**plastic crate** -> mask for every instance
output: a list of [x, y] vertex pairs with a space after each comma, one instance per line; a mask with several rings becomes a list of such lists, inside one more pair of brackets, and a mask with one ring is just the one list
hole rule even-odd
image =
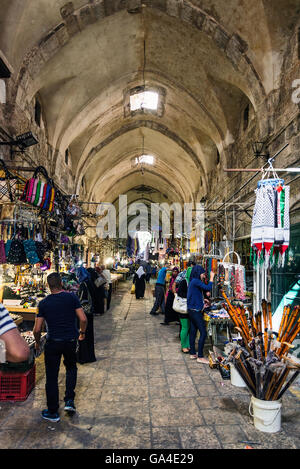
[[25, 401], [35, 385], [36, 369], [35, 364], [31, 369], [27, 371], [22, 373], [12, 372], [6, 372], [0, 371], [0, 401]]

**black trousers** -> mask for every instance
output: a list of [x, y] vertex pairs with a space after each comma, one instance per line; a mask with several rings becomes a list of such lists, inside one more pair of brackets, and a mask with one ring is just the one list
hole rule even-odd
[[109, 310], [111, 301], [112, 291], [112, 285], [110, 282], [109, 287], [109, 288], [107, 296], [107, 310]]
[[50, 413], [54, 413], [58, 412], [59, 406], [59, 400], [58, 377], [61, 359], [63, 355], [66, 372], [66, 377], [65, 402], [68, 400], [74, 400], [75, 396], [75, 390], [77, 379], [76, 352], [77, 341], [54, 341], [48, 340], [45, 345], [44, 356], [45, 354], [46, 382], [46, 392], [48, 409]]

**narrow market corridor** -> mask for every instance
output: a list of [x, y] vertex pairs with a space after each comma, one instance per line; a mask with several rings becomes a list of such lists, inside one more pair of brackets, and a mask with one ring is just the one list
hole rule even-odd
[[0, 448], [98, 449], [206, 449], [210, 448], [243, 449], [248, 444], [256, 449], [299, 449], [299, 427], [297, 423], [300, 413], [300, 400], [295, 397], [296, 390], [286, 393], [283, 399], [282, 432], [275, 434], [264, 434], [255, 429], [248, 410], [249, 394], [247, 390], [233, 387], [229, 381], [223, 381], [218, 371], [196, 363], [180, 352], [180, 343], [178, 337], [178, 326], [161, 327], [162, 315], [153, 318], [149, 313], [153, 302], [152, 285], [147, 286], [146, 297], [142, 300], [136, 300], [134, 295], [130, 294], [131, 282], [119, 283], [119, 289], [114, 293], [111, 310], [94, 321], [97, 362], [78, 366], [78, 379], [75, 402], [78, 412], [71, 418], [62, 411], [65, 375], [61, 364], [59, 379], [61, 411], [61, 420], [58, 424], [41, 420], [40, 413], [45, 406], [45, 377], [43, 361], [44, 356], [37, 360], [37, 375], [36, 386], [25, 402], [0, 402]]

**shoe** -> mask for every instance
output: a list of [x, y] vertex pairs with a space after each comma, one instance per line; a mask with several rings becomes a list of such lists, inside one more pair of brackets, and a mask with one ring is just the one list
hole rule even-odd
[[150, 315], [157, 316], [159, 314], [157, 313], [150, 313]]
[[190, 359], [193, 360], [195, 360], [199, 357], [196, 355], [190, 355]]
[[169, 326], [169, 323], [163, 322], [164, 323], [159, 323], [162, 325]]
[[66, 401], [65, 405], [64, 410], [70, 412], [76, 412], [76, 408], [73, 401], [71, 400], [67, 400], [69, 401]]
[[203, 357], [204, 358], [200, 358], [198, 357], [197, 359], [197, 363], [204, 364], [210, 365], [209, 364], [209, 360]]
[[58, 413], [57, 412], [52, 414], [50, 413], [48, 409], [44, 409], [42, 412], [42, 418], [46, 420], [48, 420], [52, 422], [58, 422], [60, 421], [60, 417]]

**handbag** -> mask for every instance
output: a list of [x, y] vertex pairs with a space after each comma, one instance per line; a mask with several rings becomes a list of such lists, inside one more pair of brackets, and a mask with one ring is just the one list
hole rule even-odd
[[131, 294], [134, 294], [135, 292], [135, 284], [133, 284], [131, 290]]
[[[51, 212], [53, 211], [55, 199], [55, 192], [54, 185], [53, 181], [49, 177], [47, 171], [43, 166], [38, 166], [35, 171], [32, 178], [27, 181], [24, 188], [23, 193], [20, 198], [21, 201], [25, 202], [40, 208], [43, 210]], [[40, 181], [38, 178], [40, 172], [47, 182]]]
[[104, 276], [100, 275], [99, 276], [94, 282], [95, 286], [98, 288], [106, 283], [106, 278], [105, 280]]
[[185, 298], [179, 297], [176, 293], [175, 296], [173, 303], [173, 310], [178, 313], [184, 314], [188, 314], [187, 303], [187, 299]]

